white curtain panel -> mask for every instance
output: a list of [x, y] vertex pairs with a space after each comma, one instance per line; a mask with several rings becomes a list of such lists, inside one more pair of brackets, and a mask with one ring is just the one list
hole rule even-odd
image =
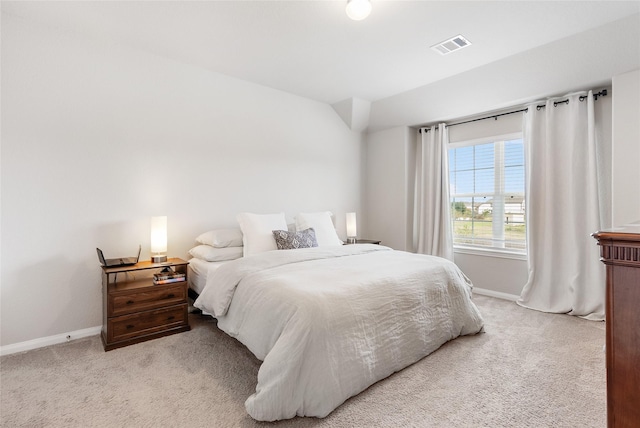
[[[529, 105], [525, 116], [524, 137], [526, 156], [526, 211], [528, 258], [528, 280], [517, 303], [525, 307], [550, 313], [564, 313], [594, 320], [603, 320], [605, 303], [605, 267], [599, 260], [599, 250], [591, 234], [601, 229], [598, 184], [593, 96], [590, 91], [545, 102], [545, 108], [537, 109], [535, 104]], [[581, 95], [587, 95], [583, 102], [578, 99]], [[569, 103], [553, 103], [568, 99]]]
[[442, 123], [437, 126], [432, 126], [427, 133], [425, 128], [418, 136], [416, 151], [416, 173], [414, 207], [414, 217], [415, 221], [414, 230], [414, 246], [418, 253], [442, 257], [453, 261], [453, 235], [450, 211], [449, 184], [448, 151], [448, 130], [446, 125]]

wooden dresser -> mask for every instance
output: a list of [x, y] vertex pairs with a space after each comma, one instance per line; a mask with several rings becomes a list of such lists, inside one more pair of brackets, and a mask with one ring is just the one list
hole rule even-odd
[[593, 235], [601, 247], [601, 261], [606, 264], [606, 347], [607, 381], [607, 411], [608, 427], [640, 427], [640, 222], [622, 227], [598, 232]]

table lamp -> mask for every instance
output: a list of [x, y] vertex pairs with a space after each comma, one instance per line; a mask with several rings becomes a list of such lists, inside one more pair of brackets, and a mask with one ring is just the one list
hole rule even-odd
[[350, 213], [346, 213], [346, 220], [347, 242], [351, 244], [356, 242], [357, 231], [356, 220], [356, 215], [355, 211]]
[[161, 263], [167, 261], [166, 251], [167, 251], [167, 216], [156, 216], [151, 218], [151, 254], [152, 252], [151, 261], [154, 263]]

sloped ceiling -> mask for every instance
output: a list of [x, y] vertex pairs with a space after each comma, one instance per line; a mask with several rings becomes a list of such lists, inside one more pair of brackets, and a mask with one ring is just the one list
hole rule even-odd
[[640, 15], [635, 15], [531, 49], [444, 79], [376, 102], [372, 104], [368, 132], [399, 126], [413, 126], [437, 123], [441, 121], [461, 120], [473, 116], [542, 100], [546, 98], [589, 89], [599, 90], [610, 85], [613, 76], [640, 68]]
[[[612, 41], [602, 40], [600, 46], [610, 46], [617, 56], [626, 56], [638, 62], [634, 44], [640, 37], [640, 1], [392, 1], [372, 0], [373, 12], [366, 20], [357, 22], [349, 19], [344, 12], [346, 1], [97, 1], [93, 2], [67, 1], [2, 1], [2, 13], [32, 21], [86, 38], [91, 38], [147, 51], [179, 61], [326, 103], [344, 106], [344, 100], [354, 99], [371, 103], [372, 113], [370, 129], [385, 127], [375, 116], [381, 105], [451, 78], [468, 73], [517, 56], [524, 65], [529, 53], [624, 19], [637, 23], [635, 30], [604, 32]], [[461, 33], [472, 42], [471, 46], [446, 56], [434, 52], [430, 46]], [[594, 55], [587, 43], [571, 43], [571, 57], [585, 58]], [[632, 38], [631, 43], [619, 47], [621, 35]], [[564, 68], [563, 73], [576, 74], [573, 70]]]

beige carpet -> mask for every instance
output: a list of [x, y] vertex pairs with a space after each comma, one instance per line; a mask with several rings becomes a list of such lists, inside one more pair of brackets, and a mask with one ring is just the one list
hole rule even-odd
[[476, 295], [474, 299], [486, 320], [486, 333], [454, 340], [419, 362], [374, 385], [338, 408], [325, 419], [301, 418], [271, 424], [254, 422], [245, 412], [243, 402], [254, 391], [260, 362], [242, 345], [219, 330], [211, 318], [190, 314], [191, 331], [104, 353], [98, 336], [4, 357], [0, 360], [1, 404], [1, 427], [179, 427], [183, 426], [228, 427], [276, 426], [289, 427], [606, 427], [604, 324], [562, 315], [545, 314], [522, 308], [511, 302]]

